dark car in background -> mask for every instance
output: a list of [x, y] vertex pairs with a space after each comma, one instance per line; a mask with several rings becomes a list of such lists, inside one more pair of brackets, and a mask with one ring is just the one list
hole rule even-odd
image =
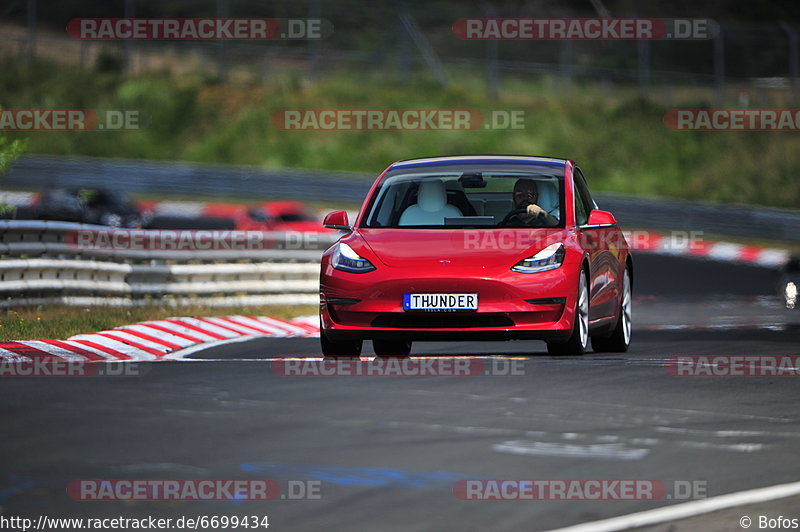
[[85, 223], [115, 227], [130, 228], [140, 228], [146, 225], [146, 217], [122, 191], [105, 189], [83, 189], [78, 194], [85, 200]]
[[141, 228], [147, 225], [148, 215], [139, 210], [123, 191], [104, 189], [72, 189], [54, 188], [43, 191], [35, 202], [31, 213], [35, 219], [71, 222], [126, 228]]
[[83, 201], [73, 192], [66, 189], [62, 189], [56, 188], [43, 191], [35, 203], [31, 213], [36, 219], [72, 222], [84, 222], [86, 211], [86, 207]]

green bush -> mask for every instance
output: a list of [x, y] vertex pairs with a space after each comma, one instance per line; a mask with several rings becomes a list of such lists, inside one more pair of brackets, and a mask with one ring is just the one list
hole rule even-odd
[[[8, 62], [0, 79], [0, 106], [11, 108], [40, 107], [56, 108], [139, 109], [146, 126], [138, 131], [62, 133], [28, 132], [29, 152], [157, 159], [359, 171], [375, 174], [397, 159], [450, 154], [527, 154], [574, 158], [582, 165], [595, 189], [626, 193], [649, 194], [794, 207], [800, 206], [800, 141], [795, 133], [679, 132], [668, 130], [661, 121], [667, 108], [619, 88], [612, 99], [604, 96], [601, 90], [588, 86], [561, 87], [547, 80], [505, 79], [501, 96], [496, 101], [487, 97], [481, 79], [453, 74], [451, 87], [443, 89], [428, 79], [399, 81], [389, 76], [344, 72], [312, 84], [296, 73], [278, 73], [262, 83], [231, 82], [226, 85], [202, 76], [174, 77], [152, 74], [137, 76], [36, 64], [24, 67]], [[422, 109], [441, 108], [526, 111], [524, 130], [418, 131], [282, 131], [272, 126], [272, 115], [276, 110], [297, 108]], [[681, 102], [682, 107], [708, 107], [709, 101]]]

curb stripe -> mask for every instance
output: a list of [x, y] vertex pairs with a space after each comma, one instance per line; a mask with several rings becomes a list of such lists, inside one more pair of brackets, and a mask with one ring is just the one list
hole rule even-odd
[[267, 326], [263, 324], [250, 324], [244, 321], [246, 320], [235, 315], [235, 317], [224, 318], [225, 321], [235, 325], [247, 328], [260, 334], [264, 334], [276, 337], [283, 337], [287, 336], [287, 331]]
[[150, 343], [163, 346], [167, 348], [167, 350], [172, 350], [181, 348], [182, 346], [154, 336], [149, 334], [144, 333], [133, 328], [134, 326], [129, 326], [118, 330], [120, 331], [135, 336]]
[[50, 345], [44, 341], [33, 340], [32, 340], [18, 342], [21, 344], [26, 345], [43, 353], [49, 357], [52, 357], [68, 361], [83, 361], [86, 359], [82, 356], [55, 346]]
[[294, 333], [283, 328], [276, 327], [245, 316], [233, 316], [229, 319], [237, 323], [257, 330], [264, 334], [281, 337], [292, 336]]
[[221, 340], [226, 339], [226, 337], [209, 330], [207, 330], [185, 321], [187, 318], [180, 319], [172, 318], [165, 321], [183, 326], [192, 330], [200, 333], [210, 337], [217, 340]]
[[99, 336], [122, 344], [129, 349], [149, 354], [153, 356], [161, 356], [162, 352], [137, 343], [137, 342], [116, 336], [107, 332], [101, 332], [92, 336]]
[[2, 342], [0, 345], [0, 360], [12, 363], [25, 362], [30, 362], [32, 359], [26, 356], [23, 356], [5, 348], [10, 342]]
[[209, 319], [205, 318], [184, 318], [185, 321], [190, 322], [188, 321], [196, 322], [197, 326], [205, 330], [210, 330], [221, 336], [222, 339], [237, 337], [241, 335], [241, 333], [217, 323], [215, 323]]
[[109, 338], [116, 339], [124, 343], [143, 351], [149, 352], [156, 356], [161, 356], [170, 350], [159, 345], [143, 339], [139, 339], [137, 336], [128, 334], [126, 331], [119, 329], [120, 330], [103, 331], [97, 334], [103, 335]]
[[[241, 327], [237, 330], [232, 324], [228, 324], [220, 323], [221, 320], [217, 318], [197, 318], [200, 320], [211, 325], [215, 325], [220, 328], [228, 331], [234, 333], [233, 337], [242, 335], [247, 334], [248, 330]], [[253, 331], [249, 331], [251, 333]]]
[[70, 340], [71, 342], [78, 343], [82, 345], [88, 349], [93, 349], [110, 355], [112, 359], [123, 360], [131, 360], [132, 357], [122, 352], [114, 350], [89, 340]]
[[68, 339], [71, 340], [89, 340], [95, 343], [103, 346], [117, 353], [124, 353], [133, 360], [150, 360], [154, 358], [153, 355], [137, 349], [125, 343], [115, 339], [107, 337], [99, 333], [82, 335]]
[[119, 327], [117, 329], [129, 331], [137, 331], [158, 340], [158, 342], [166, 342], [177, 345], [180, 347], [194, 343], [194, 341], [183, 338], [170, 331], [165, 332], [153, 327], [151, 322], [143, 322], [130, 325]]
[[30, 359], [30, 357], [53, 357], [48, 353], [44, 352], [39, 349], [34, 348], [22, 342], [2, 342], [0, 345], [1, 348], [10, 352], [17, 356], [26, 357]]
[[265, 317], [250, 317], [250, 318], [264, 323], [273, 324], [278, 327], [283, 327], [293, 332], [293, 333], [305, 336], [309, 331], [307, 324], [303, 322], [301, 318], [296, 321], [289, 322], [275, 318]]
[[55, 346], [65, 351], [75, 353], [90, 361], [104, 361], [107, 359], [95, 353], [73, 345], [68, 344], [62, 341], [54, 340], [43, 340], [41, 341]]
[[729, 262], [754, 264], [767, 267], [781, 267], [789, 260], [790, 252], [785, 249], [771, 248], [720, 241], [707, 241], [691, 242], [682, 237], [674, 237], [667, 233], [662, 234], [655, 231], [641, 230], [622, 230], [631, 250], [635, 252], [661, 254], [676, 256], [687, 256]]
[[162, 323], [150, 322], [145, 322], [141, 324], [153, 329], [161, 331], [186, 340], [193, 343], [201, 343], [204, 341], [202, 339], [194, 336], [191, 336], [182, 332], [179, 332], [169, 328], [169, 327]]
[[319, 318], [318, 314], [313, 316], [304, 316], [293, 319], [289, 324], [294, 326], [299, 327], [308, 333], [319, 334]]

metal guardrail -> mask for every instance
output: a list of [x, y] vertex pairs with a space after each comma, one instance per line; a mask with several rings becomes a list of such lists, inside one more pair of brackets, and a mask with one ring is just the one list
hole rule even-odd
[[[63, 222], [0, 220], [0, 299], [0, 307], [56, 303], [81, 305], [90, 304], [125, 306], [164, 304], [176, 306], [196, 304], [214, 305], [315, 304], [318, 299], [319, 258], [322, 250], [338, 238], [337, 234], [323, 233], [302, 242], [307, 249], [285, 249], [286, 242], [296, 242], [296, 238], [285, 233], [270, 232], [258, 242], [269, 247], [264, 249], [231, 250], [195, 249], [190, 250], [82, 248], [69, 240], [68, 235], [77, 231], [110, 232], [111, 228]], [[166, 233], [200, 233], [195, 231], [135, 231], [144, 236], [162, 236]]]
[[374, 177], [356, 173], [295, 169], [271, 170], [255, 166], [160, 162], [140, 160], [83, 157], [25, 156], [16, 161], [3, 181], [3, 188], [29, 189], [33, 188], [97, 188], [118, 189], [133, 193], [164, 194], [177, 194], [191, 196], [257, 198], [277, 198], [325, 201], [329, 200], [362, 202]]
[[[82, 157], [72, 158], [53, 156], [25, 156], [15, 163], [2, 186], [20, 189], [55, 187], [117, 188], [131, 192], [166, 193], [223, 197], [284, 198], [291, 199], [361, 203], [366, 195], [374, 176], [354, 173], [296, 169], [272, 170], [249, 166], [196, 164]], [[595, 194], [599, 207], [613, 211], [623, 227], [694, 231], [742, 237], [776, 239], [800, 243], [800, 210], [771, 208], [760, 206], [723, 204], [617, 194]]]
[[727, 204], [683, 200], [659, 197], [631, 196], [616, 194], [598, 194], [596, 200], [600, 208], [613, 212], [623, 227], [666, 229], [675, 231], [700, 232], [716, 235], [723, 235], [790, 242], [800, 242], [800, 210], [774, 208], [755, 205]]

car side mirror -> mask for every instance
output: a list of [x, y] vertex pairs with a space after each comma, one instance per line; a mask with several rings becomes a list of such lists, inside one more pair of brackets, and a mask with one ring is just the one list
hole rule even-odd
[[592, 210], [589, 215], [587, 223], [582, 228], [608, 228], [617, 225], [617, 222], [613, 214], [607, 211], [597, 210]]
[[344, 231], [350, 231], [351, 229], [346, 211], [335, 211], [326, 215], [323, 222], [323, 227]]

